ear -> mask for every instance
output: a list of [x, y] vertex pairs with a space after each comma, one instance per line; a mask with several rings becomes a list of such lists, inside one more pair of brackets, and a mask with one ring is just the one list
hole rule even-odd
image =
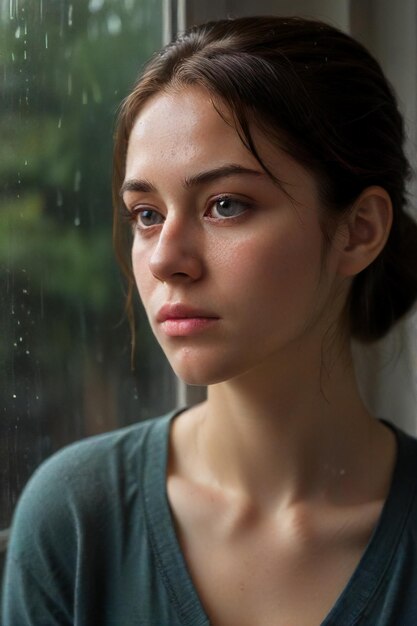
[[339, 254], [338, 273], [344, 277], [354, 276], [370, 265], [383, 249], [388, 238], [392, 223], [392, 203], [389, 195], [386, 190], [378, 186], [372, 186], [365, 189], [354, 203], [348, 216], [341, 226], [342, 234], [339, 230], [339, 240], [342, 244], [339, 248]]

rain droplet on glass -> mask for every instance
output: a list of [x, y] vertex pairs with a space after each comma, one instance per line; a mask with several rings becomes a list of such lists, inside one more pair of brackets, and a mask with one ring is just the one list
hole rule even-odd
[[68, 10], [68, 26], [70, 26], [70, 28], [73, 24], [73, 6], [74, 5], [70, 4]]
[[122, 23], [120, 18], [119, 15], [115, 14], [116, 13], [111, 13], [107, 18], [107, 29], [109, 34], [115, 36], [113, 35], [118, 35], [121, 31], [122, 27]]
[[99, 11], [103, 6], [104, 4], [104, 0], [90, 0], [88, 6], [89, 11], [92, 13]]
[[77, 216], [74, 220], [74, 224], [76, 227], [80, 226], [80, 218]]
[[15, 32], [15, 38], [18, 39], [20, 38], [21, 32], [21, 28], [22, 27], [18, 26]]

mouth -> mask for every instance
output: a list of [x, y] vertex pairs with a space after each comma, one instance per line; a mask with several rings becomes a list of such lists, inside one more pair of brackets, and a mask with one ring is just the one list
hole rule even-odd
[[176, 304], [166, 304], [160, 309], [155, 319], [166, 335], [172, 337], [187, 336], [201, 332], [214, 325], [220, 318], [210, 311], [195, 308], [178, 303]]

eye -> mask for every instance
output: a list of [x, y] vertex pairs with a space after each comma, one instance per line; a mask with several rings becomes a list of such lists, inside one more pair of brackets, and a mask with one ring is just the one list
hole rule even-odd
[[209, 210], [209, 216], [215, 219], [225, 219], [237, 217], [244, 213], [248, 209], [250, 205], [242, 200], [231, 196], [224, 196], [214, 200]]
[[132, 212], [134, 215], [136, 223], [139, 228], [146, 228], [163, 223], [164, 218], [161, 214], [156, 211], [152, 209], [134, 209]]

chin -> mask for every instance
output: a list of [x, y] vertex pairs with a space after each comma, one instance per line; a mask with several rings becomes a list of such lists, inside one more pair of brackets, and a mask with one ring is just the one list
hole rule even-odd
[[181, 381], [190, 386], [207, 386], [223, 382], [229, 378], [229, 377], [221, 375], [218, 371], [214, 372], [207, 371], [207, 368], [201, 368], [177, 367], [173, 367], [174, 372]]
[[193, 386], [205, 386], [212, 385], [227, 381], [239, 376], [249, 369], [249, 367], [243, 367], [243, 359], [226, 359], [224, 355], [205, 355], [198, 351], [185, 350], [171, 359], [168, 357], [172, 368], [179, 379], [188, 385]]

